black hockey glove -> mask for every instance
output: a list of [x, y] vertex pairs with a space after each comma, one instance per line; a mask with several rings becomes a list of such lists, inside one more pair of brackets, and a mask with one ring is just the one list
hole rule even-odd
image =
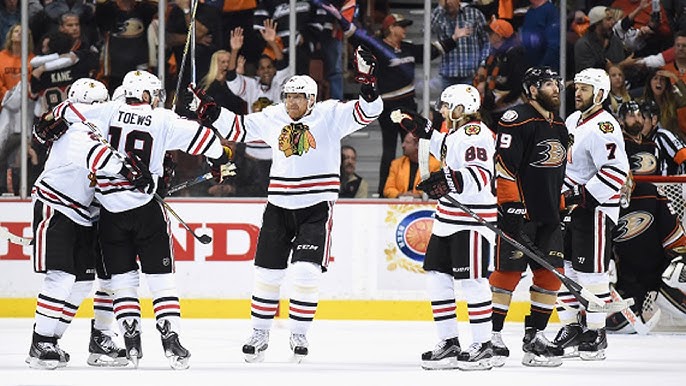
[[598, 206], [599, 202], [588, 192], [586, 190], [584, 185], [575, 185], [573, 188], [564, 192], [565, 206], [568, 208], [575, 205], [591, 210]]
[[522, 230], [524, 223], [524, 217], [526, 210], [522, 202], [508, 202], [498, 206], [498, 227], [506, 234], [520, 241], [521, 241]]
[[169, 189], [171, 186], [172, 179], [174, 178], [177, 164], [173, 159], [171, 153], [167, 152], [164, 159], [163, 164], [163, 168], [164, 172], [162, 178], [158, 181], [157, 194], [161, 197], [166, 197]]
[[184, 97], [184, 102], [189, 110], [197, 113], [198, 117], [202, 121], [204, 125], [209, 126], [217, 120], [221, 112], [221, 108], [216, 103], [212, 97], [206, 94], [205, 90], [200, 87], [194, 87], [193, 84], [189, 84], [188, 89], [190, 92], [190, 97]]
[[417, 113], [402, 109], [399, 109], [392, 111], [390, 117], [393, 122], [399, 124], [403, 129], [417, 138], [430, 139], [432, 134], [432, 123]]
[[69, 128], [69, 123], [62, 118], [55, 119], [55, 118], [51, 112], [47, 112], [41, 116], [40, 120], [33, 126], [33, 135], [38, 142], [45, 145], [53, 142], [60, 138]]
[[444, 196], [449, 193], [454, 192], [461, 193], [463, 190], [463, 181], [461, 173], [455, 172], [446, 166], [441, 170], [431, 173], [429, 177], [417, 185], [417, 189], [423, 191], [432, 199], [437, 199]]
[[376, 83], [375, 71], [377, 66], [377, 59], [368, 49], [363, 46], [358, 46], [355, 51], [354, 56], [354, 65], [356, 72], [355, 81], [364, 85], [372, 85]]
[[154, 189], [154, 183], [153, 178], [148, 168], [138, 156], [131, 152], [127, 152], [128, 158], [124, 163], [119, 173], [121, 175], [127, 179], [131, 184], [141, 192], [147, 194], [151, 194]]
[[231, 148], [223, 146], [222, 154], [219, 158], [215, 159], [209, 159], [208, 161], [210, 164], [210, 171], [216, 183], [221, 183], [227, 175], [235, 175], [235, 171], [233, 174], [229, 173], [236, 169], [234, 168], [227, 172], [227, 168], [228, 164], [232, 161], [233, 157], [233, 152]]

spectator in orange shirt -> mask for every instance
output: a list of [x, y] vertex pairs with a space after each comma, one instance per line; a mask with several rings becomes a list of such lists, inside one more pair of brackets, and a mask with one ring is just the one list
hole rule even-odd
[[[647, 5], [647, 0], [615, 0], [610, 7], [619, 9], [623, 11], [625, 15], [630, 15], [638, 8], [642, 8], [633, 16], [633, 23], [632, 27], [638, 30], [642, 30], [642, 27], [649, 27], [651, 33], [645, 36], [646, 46], [636, 53], [639, 56], [645, 56], [651, 54], [655, 54], [666, 48], [664, 45], [669, 43], [672, 37], [672, 33], [668, 16], [663, 6], [660, 3], [660, 9], [654, 17], [652, 7]], [[657, 18], [659, 13], [659, 19]]]
[[[3, 49], [0, 53], [0, 101], [2, 101], [6, 92], [13, 88], [19, 83], [21, 76], [21, 25], [15, 24], [8, 31]], [[33, 57], [33, 47], [31, 33], [29, 29], [29, 62]]]
[[[677, 89], [679, 86], [678, 81], [686, 82], [686, 31], [678, 31], [674, 37], [674, 50], [675, 60], [662, 67], [663, 70], [674, 75], [670, 77], [671, 85], [676, 85]], [[677, 104], [676, 115], [676, 122], [678, 123], [678, 127], [683, 135], [686, 135], [686, 106]], [[668, 129], [673, 129], [673, 127], [669, 127], [664, 120], [665, 115], [673, 114], [674, 106], [667, 106], [663, 106], [657, 101], [661, 109], [663, 118], [660, 119], [662, 126]], [[686, 94], [682, 96], [686, 99]], [[664, 110], [667, 107], [668, 111]]]
[[[421, 181], [418, 165], [418, 139], [411, 135], [406, 135], [401, 145], [403, 150], [403, 156], [392, 161], [390, 167], [388, 177], [385, 184], [383, 193], [385, 198], [422, 198], [422, 192], [416, 189], [417, 184]], [[429, 161], [429, 166], [430, 172], [441, 170], [441, 163], [432, 156]], [[410, 176], [415, 176], [411, 179], [410, 180]]]

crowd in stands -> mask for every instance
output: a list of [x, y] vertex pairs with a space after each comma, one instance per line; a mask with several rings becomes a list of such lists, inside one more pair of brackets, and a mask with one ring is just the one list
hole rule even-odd
[[[280, 101], [281, 84], [292, 74], [310, 74], [318, 81], [320, 99], [349, 99], [344, 90], [353, 80], [345, 78], [349, 49], [361, 43], [369, 47], [379, 60], [378, 87], [386, 108], [379, 120], [383, 137], [378, 186], [370, 186], [355, 170], [356, 148], [342, 148], [342, 197], [407, 197], [422, 198], [416, 190], [416, 145], [406, 138], [402, 143], [404, 156], [396, 159], [396, 147], [404, 135], [389, 118], [390, 111], [400, 107], [416, 110], [414, 71], [423, 61], [423, 45], [405, 40], [408, 29], [422, 30], [391, 0], [298, 0], [296, 6], [297, 26], [296, 47], [289, 47], [289, 0], [201, 0], [195, 11], [190, 0], [174, 0], [167, 3], [165, 63], [157, 63], [158, 2], [150, 0], [29, 0], [30, 52], [30, 95], [35, 104], [33, 115], [37, 118], [61, 101], [69, 85], [80, 76], [91, 76], [103, 81], [112, 92], [130, 69], [165, 70], [168, 107], [190, 117], [174, 95], [194, 78], [220, 105], [239, 114], [252, 113]], [[673, 165], [656, 170], [657, 174], [682, 173], [686, 154], [686, 96], [686, 0], [634, 0], [568, 1], [566, 41], [560, 42], [559, 0], [506, 0], [484, 1], [437, 0], [431, 3], [432, 66], [439, 71], [435, 82], [443, 87], [460, 83], [476, 85], [482, 97], [482, 116], [491, 129], [506, 109], [525, 101], [520, 82], [526, 69], [539, 64], [559, 69], [560, 46], [567, 47], [565, 80], [587, 67], [605, 68], [611, 76], [611, 91], [605, 107], [615, 114], [622, 103], [634, 100], [645, 106], [646, 121], [656, 118], [656, 125], [671, 135], [669, 145], [678, 149], [662, 149], [663, 164]], [[18, 91], [21, 69], [20, 1], [0, 0], [0, 173], [0, 193], [17, 195], [21, 160]], [[270, 151], [264, 143], [251, 143], [237, 148], [238, 175], [224, 182], [225, 186], [199, 185], [177, 194], [193, 196], [266, 196]], [[201, 157], [173, 154], [177, 166], [175, 183], [206, 173], [207, 166]], [[29, 182], [39, 174], [46, 151], [33, 142], [29, 151]], [[192, 17], [195, 21], [195, 56], [192, 66], [186, 42]], [[567, 113], [574, 111], [573, 86], [567, 81]], [[287, 67], [291, 48], [296, 52], [296, 68]], [[439, 114], [433, 113], [435, 127], [441, 127]]]

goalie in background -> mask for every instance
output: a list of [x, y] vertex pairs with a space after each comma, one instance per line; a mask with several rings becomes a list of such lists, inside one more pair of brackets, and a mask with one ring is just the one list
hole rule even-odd
[[[686, 273], [683, 256], [686, 252], [686, 235], [680, 221], [674, 212], [668, 198], [660, 193], [654, 184], [637, 182], [627, 184], [626, 188], [629, 192], [631, 199], [622, 201], [622, 207], [617, 227], [613, 230], [615, 274], [610, 274], [616, 290], [624, 298], [634, 298], [635, 304], [631, 308], [644, 324], [655, 327], [656, 322], [652, 318], [664, 319], [662, 324], [686, 326]], [[627, 319], [619, 312], [607, 316], [606, 322], [608, 331], [619, 333], [632, 333], [636, 332]]]
[[[448, 123], [449, 133], [441, 133], [432, 129], [431, 123], [417, 113], [395, 109], [391, 114], [391, 119], [416, 137], [430, 140], [430, 153], [439, 158], [443, 166], [441, 170], [432, 173], [416, 187], [426, 192], [430, 198], [438, 200], [432, 234], [428, 244], [423, 268], [426, 272], [426, 283], [439, 341], [435, 348], [422, 354], [422, 367], [428, 370], [439, 369], [488, 370], [492, 368], [493, 349], [491, 343], [492, 296], [487, 277], [489, 262], [495, 240], [495, 234], [455, 205], [445, 195], [457, 200], [488, 221], [495, 222], [497, 215], [496, 198], [492, 189], [494, 166], [495, 141], [491, 131], [480, 119], [480, 96], [476, 88], [469, 85], [454, 85], [446, 88], [441, 95], [438, 108]], [[472, 342], [468, 347], [461, 345], [458, 336], [454, 287], [456, 281], [460, 284], [466, 298]], [[423, 163], [428, 164], [428, 159], [419, 159], [420, 171]]]

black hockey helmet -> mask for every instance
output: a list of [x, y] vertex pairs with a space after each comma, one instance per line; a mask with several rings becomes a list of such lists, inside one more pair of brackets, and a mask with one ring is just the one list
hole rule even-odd
[[646, 99], [640, 103], [640, 107], [642, 112], [645, 116], [655, 117], [655, 116], [659, 117], [661, 113], [659, 105], [653, 100], [651, 99]]
[[632, 100], [621, 103], [617, 111], [617, 116], [621, 124], [628, 113], [641, 113], [642, 110], [639, 104], [635, 100]]
[[529, 98], [531, 98], [529, 87], [533, 86], [537, 88], [537, 89], [541, 87], [545, 81], [550, 80], [556, 81], [561, 93], [563, 90], [563, 84], [559, 73], [548, 66], [542, 66], [538, 67], [530, 67], [525, 73], [523, 77], [522, 83], [525, 95]]

